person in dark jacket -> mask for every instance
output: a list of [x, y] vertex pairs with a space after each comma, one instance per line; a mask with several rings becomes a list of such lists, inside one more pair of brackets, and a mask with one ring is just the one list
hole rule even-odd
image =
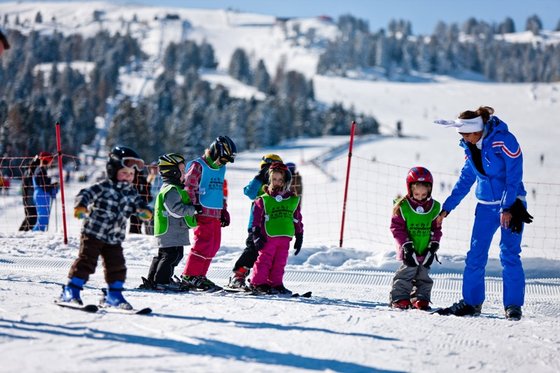
[[[137, 191], [140, 197], [148, 204], [154, 199], [151, 193], [151, 185], [148, 181], [145, 173], [142, 169], [142, 171], [136, 171], [134, 180], [133, 184]], [[146, 229], [146, 234], [150, 234], [149, 231], [148, 222], [141, 220], [136, 214], [132, 214], [130, 218], [130, 224], [129, 233], [142, 234], [142, 225], [144, 225]]]
[[101, 302], [101, 307], [113, 307], [129, 310], [133, 308], [125, 299], [122, 294], [127, 271], [122, 244], [125, 238], [127, 220], [134, 213], [143, 219], [149, 219], [153, 216], [144, 199], [140, 197], [132, 184], [136, 172], [144, 169], [144, 162], [133, 149], [123, 146], [117, 146], [110, 151], [106, 169], [108, 178], [80, 191], [75, 199], [74, 216], [79, 219], [84, 219], [81, 232], [80, 245], [78, 258], [73, 262], [68, 275], [69, 281], [64, 287], [58, 301], [79, 304], [83, 304], [80, 296], [80, 292], [91, 274], [95, 272], [99, 256], [103, 258], [105, 279], [108, 284], [108, 288]]
[[0, 56], [2, 55], [4, 51], [10, 49], [10, 45], [7, 39], [7, 38], [2, 31], [1, 29], [0, 31]]
[[32, 230], [35, 225], [37, 221], [37, 212], [33, 196], [34, 190], [33, 181], [33, 177], [35, 170], [39, 164], [39, 157], [37, 154], [30, 162], [23, 173], [22, 180], [22, 198], [24, 207], [25, 217], [18, 231], [28, 231]]
[[56, 195], [59, 189], [58, 182], [52, 182], [51, 178], [48, 174], [47, 170], [52, 164], [54, 157], [50, 152], [39, 152], [39, 165], [35, 170], [33, 177], [34, 192], [33, 196], [37, 212], [37, 221], [33, 228], [33, 231], [47, 231], [49, 223], [52, 200]]
[[525, 276], [520, 256], [524, 223], [532, 223], [532, 217], [527, 213], [526, 192], [522, 179], [523, 173], [523, 160], [521, 148], [516, 138], [508, 129], [508, 125], [494, 115], [494, 108], [482, 106], [475, 111], [463, 111], [455, 121], [439, 120], [434, 123], [450, 127], [455, 127], [462, 138], [460, 144], [465, 153], [465, 163], [450, 196], [444, 202], [438, 220], [439, 225], [470, 191], [472, 185], [476, 182], [476, 197], [478, 201], [476, 208], [470, 248], [466, 257], [462, 288], [463, 299], [449, 307], [438, 311], [441, 315], [475, 316], [480, 314], [485, 297], [485, 271], [491, 242], [496, 231], [500, 228], [500, 258], [503, 269], [503, 300], [506, 318], [517, 321], [521, 318], [525, 292]]
[[290, 189], [296, 196], [298, 196], [302, 197], [303, 193], [303, 186], [302, 177], [298, 170], [297, 169], [295, 163], [291, 162], [287, 162], [286, 165], [288, 168], [292, 176], [292, 180], [291, 184]]

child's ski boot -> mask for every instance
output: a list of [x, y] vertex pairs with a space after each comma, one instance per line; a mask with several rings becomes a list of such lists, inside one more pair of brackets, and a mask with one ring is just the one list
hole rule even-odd
[[59, 299], [60, 302], [73, 303], [83, 305], [80, 295], [80, 291], [83, 290], [83, 285], [85, 282], [85, 280], [77, 277], [72, 277], [68, 283], [62, 287], [63, 289]]
[[108, 289], [103, 289], [103, 297], [101, 298], [100, 305], [102, 307], [112, 307], [127, 310], [132, 310], [133, 308], [125, 299], [122, 294], [124, 282], [120, 281], [116, 281], [108, 285], [110, 286]]
[[246, 284], [246, 279], [250, 272], [250, 270], [245, 267], [242, 267], [237, 270], [233, 272], [233, 274], [229, 279], [228, 287], [232, 289], [237, 289], [248, 290], [248, 288]]

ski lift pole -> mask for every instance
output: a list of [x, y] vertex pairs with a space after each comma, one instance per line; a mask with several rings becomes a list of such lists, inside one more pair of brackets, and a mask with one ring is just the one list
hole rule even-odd
[[353, 144], [356, 124], [353, 120], [351, 124], [350, 140], [349, 145], [348, 160], [347, 165], [345, 186], [343, 202], [342, 215], [341, 227], [340, 236], [339, 247], [343, 246], [344, 231], [347, 199], [350, 172]]
[[68, 244], [66, 219], [65, 206], [64, 181], [63, 168], [63, 159], [61, 145], [60, 127], [60, 123], [58, 120], [55, 125], [56, 129], [57, 150], [58, 158], [59, 179], [61, 194], [62, 219], [63, 224], [64, 244]]

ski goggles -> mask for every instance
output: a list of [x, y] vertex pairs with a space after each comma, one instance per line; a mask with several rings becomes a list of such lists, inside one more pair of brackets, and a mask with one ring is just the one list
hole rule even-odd
[[144, 169], [145, 165], [144, 161], [142, 159], [131, 157], [123, 157], [121, 160], [121, 165], [124, 167], [137, 169], [135, 170], [140, 171]]

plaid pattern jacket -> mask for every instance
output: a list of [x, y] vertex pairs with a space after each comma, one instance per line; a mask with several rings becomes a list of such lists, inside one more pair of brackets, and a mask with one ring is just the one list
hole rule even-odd
[[111, 180], [104, 180], [80, 191], [76, 197], [75, 202], [75, 207], [84, 206], [88, 208], [89, 216], [84, 221], [82, 228], [82, 234], [87, 234], [109, 244], [120, 244], [125, 238], [128, 218], [139, 209], [149, 209], [146, 202], [137, 192], [134, 185], [124, 182], [114, 182]]

